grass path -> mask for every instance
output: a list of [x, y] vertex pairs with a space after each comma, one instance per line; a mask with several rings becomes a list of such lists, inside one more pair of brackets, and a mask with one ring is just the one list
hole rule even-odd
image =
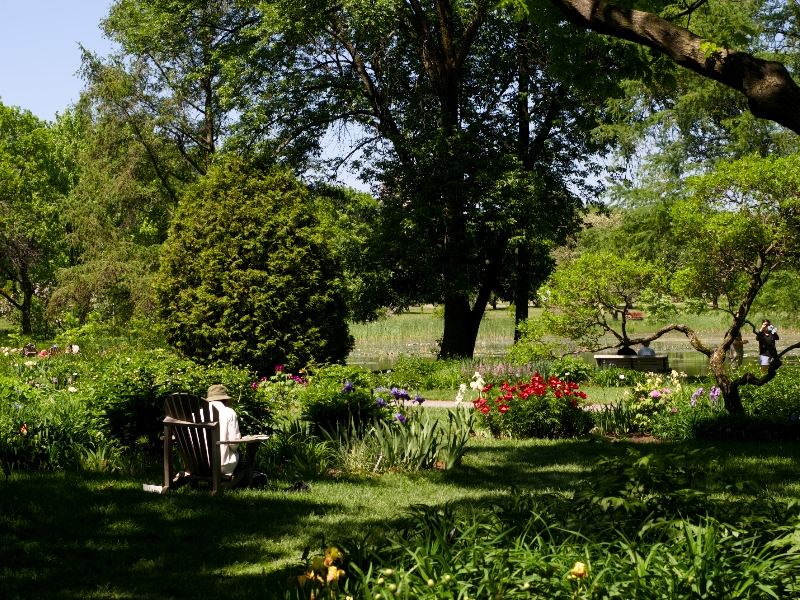
[[[311, 482], [311, 493], [285, 493], [279, 488], [292, 482], [274, 482], [270, 489], [238, 491], [216, 498], [187, 488], [162, 496], [141, 492], [141, 483], [159, 481], [156, 469], [144, 479], [44, 472], [14, 474], [7, 484], [0, 483], [0, 594], [7, 599], [135, 598], [140, 599], [193, 598], [263, 598], [296, 570], [305, 544], [383, 533], [409, 506], [419, 503], [439, 505], [450, 502], [465, 510], [486, 498], [505, 493], [512, 486], [535, 492], [571, 492], [588, 473], [599, 452], [623, 452], [626, 444], [601, 445], [582, 441], [517, 441], [474, 438], [463, 466], [455, 470]], [[800, 446], [771, 444], [716, 444], [717, 456], [725, 475], [732, 480], [753, 479], [768, 492], [781, 497], [800, 497]], [[665, 452], [670, 444], [652, 444], [647, 451]]]

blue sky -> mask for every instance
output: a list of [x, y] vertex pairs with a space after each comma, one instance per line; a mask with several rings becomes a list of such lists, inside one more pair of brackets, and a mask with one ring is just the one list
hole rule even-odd
[[[0, 91], [0, 103], [29, 110], [41, 119], [53, 120], [57, 113], [63, 113], [70, 104], [77, 102], [84, 83], [76, 73], [81, 65], [81, 52], [79, 44], [98, 55], [108, 55], [112, 49], [111, 43], [104, 38], [99, 28], [100, 21], [105, 17], [113, 0], [0, 0]], [[367, 187], [343, 169], [338, 177], [341, 182], [366, 191]], [[325, 139], [326, 155], [337, 152], [339, 144], [332, 134]]]
[[104, 55], [111, 51], [111, 43], [103, 37], [99, 27], [100, 20], [106, 15], [110, 0], [0, 0], [0, 89], [0, 100], [3, 104], [17, 106], [29, 110], [42, 119], [53, 120], [57, 111], [62, 112], [78, 99], [83, 83], [76, 73], [82, 63], [79, 43], [91, 51]]

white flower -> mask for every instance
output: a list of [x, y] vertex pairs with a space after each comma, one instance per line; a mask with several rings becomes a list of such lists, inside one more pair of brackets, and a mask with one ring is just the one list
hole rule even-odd
[[80, 349], [78, 345], [77, 344], [73, 344], [72, 347], [72, 352], [73, 354], [77, 354], [78, 353]]
[[456, 397], [456, 404], [460, 404], [463, 401], [464, 397], [464, 392], [465, 394], [467, 388], [466, 384], [463, 384], [463, 383], [459, 386], [459, 390]]
[[78, 391], [77, 388], [71, 386], [68, 388], [68, 392], [73, 393], [77, 392]]
[[32, 367], [36, 365], [36, 361], [27, 361], [23, 364], [28, 367]]
[[624, 374], [620, 374], [619, 377], [620, 380], [624, 380], [625, 378]]

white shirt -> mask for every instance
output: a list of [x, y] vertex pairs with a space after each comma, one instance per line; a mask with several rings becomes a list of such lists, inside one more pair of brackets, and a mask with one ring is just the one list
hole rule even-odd
[[[217, 401], [213, 401], [208, 403], [216, 408], [218, 412], [220, 425], [220, 441], [236, 440], [241, 438], [237, 416], [234, 410]], [[225, 444], [220, 446], [221, 461], [222, 473], [226, 475], [232, 475], [235, 468], [239, 460], [238, 448], [239, 444]]]

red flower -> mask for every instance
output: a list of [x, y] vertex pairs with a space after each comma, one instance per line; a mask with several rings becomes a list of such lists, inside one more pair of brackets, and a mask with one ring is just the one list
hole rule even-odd
[[572, 400], [571, 403], [574, 406], [578, 406], [578, 402], [576, 400]]
[[26, 435], [27, 435], [28, 432], [26, 423], [24, 423], [21, 428], [20, 431], [21, 434]]
[[494, 384], [488, 383], [482, 390], [483, 393], [487, 392], [492, 389], [493, 385]]
[[508, 411], [509, 407], [509, 406], [504, 404], [499, 406], [498, 407], [498, 411], [501, 413], [505, 413]]
[[491, 409], [490, 408], [488, 405], [484, 405], [480, 410], [483, 414], [489, 413]]

